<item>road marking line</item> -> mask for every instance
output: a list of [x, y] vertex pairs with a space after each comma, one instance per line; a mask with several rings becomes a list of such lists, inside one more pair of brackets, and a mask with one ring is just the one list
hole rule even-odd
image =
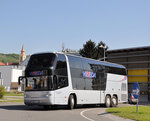
[[94, 120], [89, 118], [82, 114], [85, 112], [92, 110], [93, 109], [86, 109], [88, 110], [83, 110], [80, 114], [81, 116], [90, 121], [94, 121]]

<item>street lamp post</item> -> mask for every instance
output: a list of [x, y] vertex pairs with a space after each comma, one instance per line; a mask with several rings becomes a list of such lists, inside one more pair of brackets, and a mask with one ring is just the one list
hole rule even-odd
[[105, 46], [102, 45], [99, 47], [104, 49], [104, 62], [105, 60], [105, 52], [106, 46], [104, 45]]

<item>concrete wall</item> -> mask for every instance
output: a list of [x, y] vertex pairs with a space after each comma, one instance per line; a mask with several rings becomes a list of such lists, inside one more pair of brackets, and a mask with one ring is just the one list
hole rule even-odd
[[11, 77], [11, 82], [18, 82], [18, 77], [21, 76], [22, 76], [23, 70], [17, 69], [12, 69], [12, 75], [11, 73], [12, 79]]

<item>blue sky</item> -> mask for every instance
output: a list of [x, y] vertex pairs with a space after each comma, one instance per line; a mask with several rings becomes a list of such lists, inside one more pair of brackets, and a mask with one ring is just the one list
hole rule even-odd
[[87, 40], [91, 39], [97, 43], [103, 40], [109, 47], [109, 49], [116, 49], [133, 47], [144, 46], [150, 46], [150, 0], [0, 0], [0, 53], [20, 53], [21, 48], [24, 43], [26, 53], [31, 54], [36, 52], [51, 51], [59, 51], [62, 47], [62, 43], [64, 43], [66, 48], [70, 48], [74, 50], [78, 50], [83, 47]]

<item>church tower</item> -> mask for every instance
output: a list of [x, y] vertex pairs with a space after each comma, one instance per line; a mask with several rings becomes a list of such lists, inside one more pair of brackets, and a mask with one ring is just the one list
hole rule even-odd
[[24, 44], [22, 47], [21, 54], [19, 56], [19, 64], [23, 62], [26, 58], [25, 50], [24, 49]]

